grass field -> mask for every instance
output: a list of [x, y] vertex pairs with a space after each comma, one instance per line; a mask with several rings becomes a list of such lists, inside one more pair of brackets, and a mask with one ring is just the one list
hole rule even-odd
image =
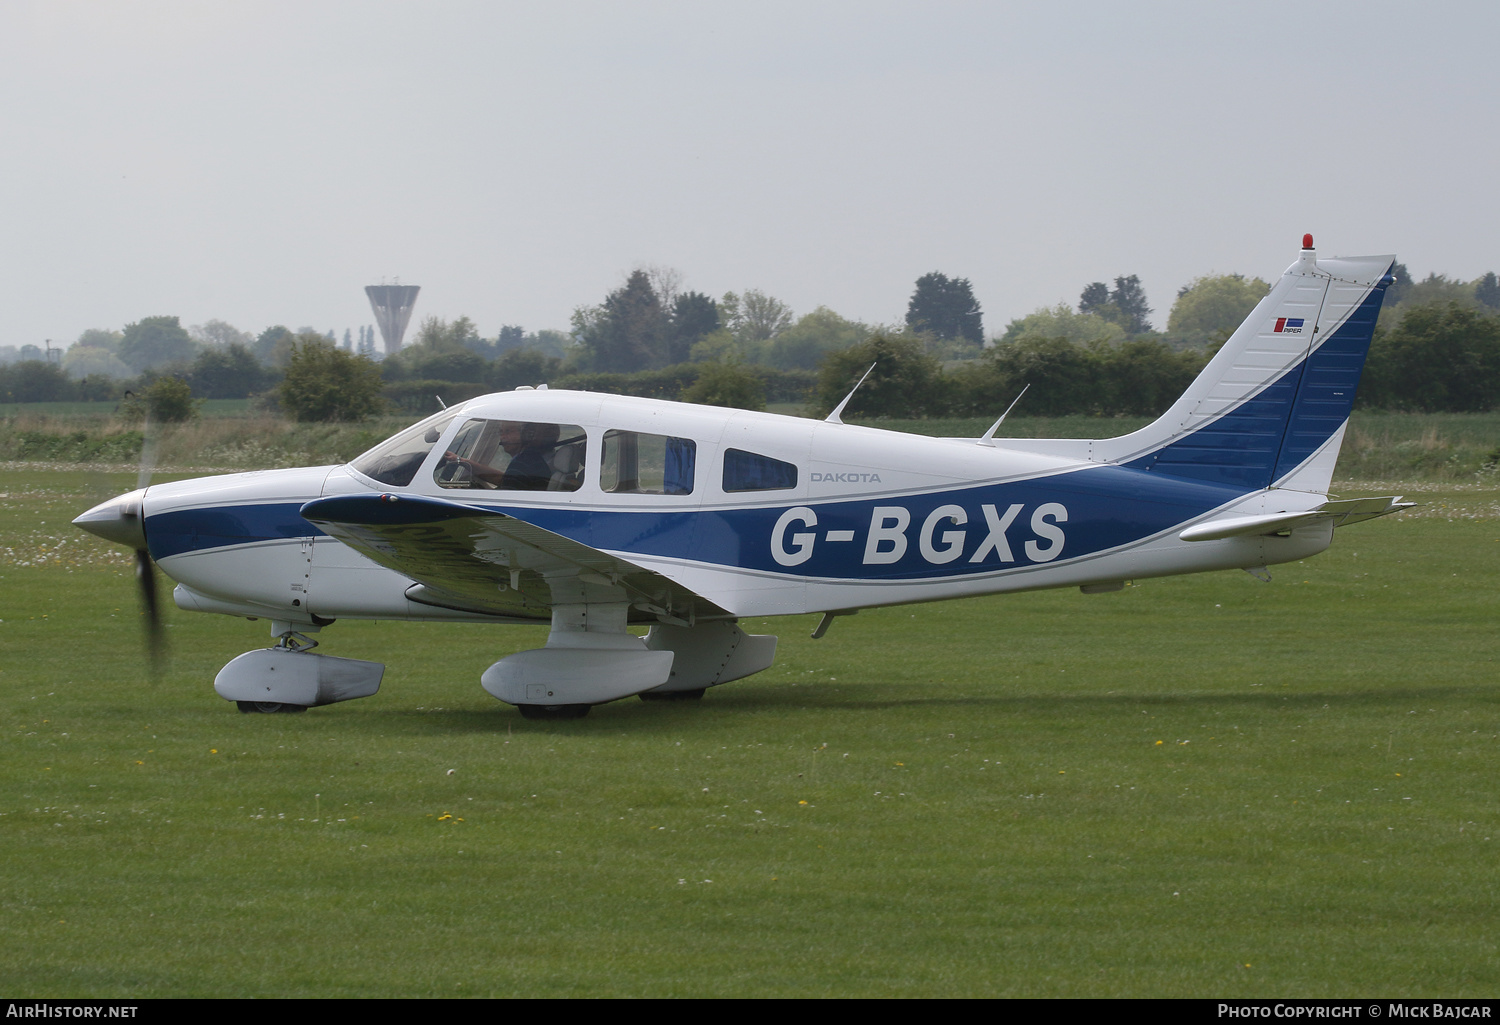
[[1240, 572], [1146, 581], [1111, 596], [1062, 591], [863, 612], [810, 641], [811, 616], [746, 624], [782, 636], [776, 667], [687, 706], [618, 701], [575, 723], [531, 723], [480, 690], [477, 676], [500, 655], [542, 643], [537, 629], [343, 622], [321, 634], [324, 651], [387, 662], [380, 695], [295, 716], [243, 716], [211, 692], [212, 675], [234, 654], [270, 643], [266, 624], [170, 611], [171, 660], [160, 680], [147, 679], [127, 554], [67, 525], [94, 497], [134, 487], [134, 474], [0, 468], [0, 908], [0, 988], [15, 996], [931, 995], [1090, 996], [1493, 996], [1500, 986], [1500, 701], [1496, 694], [1500, 494], [1477, 485], [1424, 485], [1416, 511], [1341, 530], [1332, 550], [1261, 583]]
[[[119, 402], [93, 401], [52, 401], [54, 402], [0, 403], [0, 416], [15, 417], [33, 417], [104, 418], [114, 415], [119, 409]], [[252, 399], [204, 399], [200, 408], [201, 415], [207, 418], [226, 417], [239, 417], [249, 415]]]

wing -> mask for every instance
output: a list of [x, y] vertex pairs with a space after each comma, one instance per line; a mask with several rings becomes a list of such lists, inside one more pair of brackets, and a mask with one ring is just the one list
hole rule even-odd
[[420, 603], [511, 617], [547, 619], [554, 605], [630, 603], [632, 622], [665, 622], [686, 626], [699, 619], [729, 617], [727, 611], [664, 575], [507, 514], [434, 498], [369, 494], [318, 499], [301, 507], [303, 518], [377, 563], [418, 581], [406, 597]]
[[1233, 537], [1271, 534], [1322, 521], [1331, 521], [1335, 527], [1371, 519], [1412, 507], [1416, 503], [1402, 502], [1400, 496], [1376, 498], [1328, 501], [1314, 510], [1231, 517], [1197, 524], [1182, 531], [1178, 536], [1185, 541], [1219, 540]]

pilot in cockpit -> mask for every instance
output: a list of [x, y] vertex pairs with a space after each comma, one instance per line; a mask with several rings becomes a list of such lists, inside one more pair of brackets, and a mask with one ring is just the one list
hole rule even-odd
[[496, 488], [510, 490], [548, 490], [553, 478], [552, 458], [560, 436], [560, 425], [532, 422], [502, 421], [498, 423], [497, 447], [510, 457], [503, 470], [448, 450], [444, 456], [444, 463], [455, 463], [468, 469], [474, 481]]

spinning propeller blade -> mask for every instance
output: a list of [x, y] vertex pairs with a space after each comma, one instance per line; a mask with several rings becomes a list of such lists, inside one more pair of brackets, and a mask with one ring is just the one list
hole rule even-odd
[[[153, 674], [160, 673], [162, 661], [166, 654], [166, 642], [157, 589], [157, 573], [148, 550], [143, 543], [135, 548], [135, 567], [140, 603], [146, 618], [146, 643]], [[149, 485], [154, 469], [156, 454], [156, 432], [148, 411], [143, 426], [143, 440], [137, 478], [137, 488], [144, 491]], [[138, 512], [141, 528], [141, 538], [144, 543], [144, 506], [143, 499]]]
[[154, 674], [159, 671], [165, 654], [165, 638], [159, 608], [156, 570], [147, 550], [139, 547], [135, 552], [135, 569], [141, 606], [146, 618], [146, 643]]
[[157, 586], [156, 570], [148, 550], [144, 522], [144, 496], [154, 470], [155, 442], [153, 427], [148, 417], [144, 429], [144, 439], [138, 473], [138, 487], [136, 491], [104, 500], [73, 520], [74, 525], [107, 540], [127, 545], [133, 550], [139, 600], [146, 622], [146, 645], [153, 673], [159, 672], [166, 653], [166, 642]]

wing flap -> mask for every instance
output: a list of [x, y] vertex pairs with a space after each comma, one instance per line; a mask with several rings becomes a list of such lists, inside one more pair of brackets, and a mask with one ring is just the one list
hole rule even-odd
[[326, 498], [307, 503], [300, 511], [304, 518], [373, 561], [417, 581], [420, 587], [408, 593], [413, 601], [543, 620], [554, 605], [630, 603], [635, 621], [693, 622], [696, 618], [728, 616], [722, 608], [662, 574], [502, 512], [432, 498], [370, 494]]

